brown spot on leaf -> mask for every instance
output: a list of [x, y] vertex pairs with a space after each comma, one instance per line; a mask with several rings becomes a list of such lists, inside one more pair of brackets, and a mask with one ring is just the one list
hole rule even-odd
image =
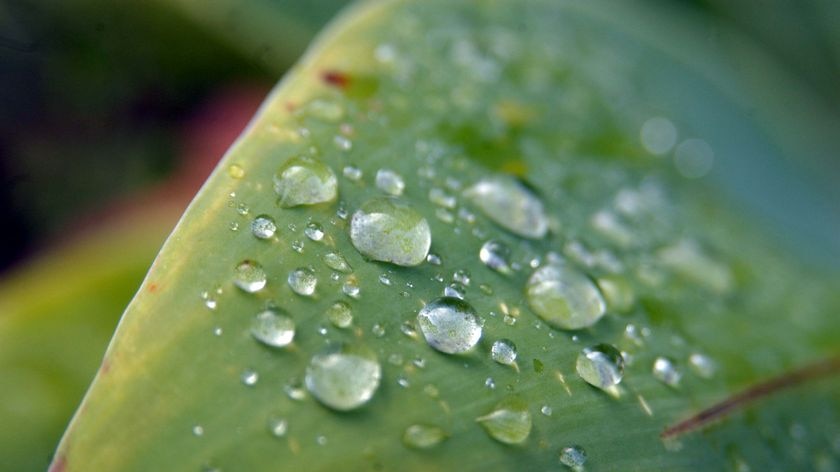
[[333, 70], [326, 70], [321, 73], [321, 77], [323, 81], [327, 84], [338, 88], [345, 89], [347, 88], [350, 82], [350, 76], [344, 72]]

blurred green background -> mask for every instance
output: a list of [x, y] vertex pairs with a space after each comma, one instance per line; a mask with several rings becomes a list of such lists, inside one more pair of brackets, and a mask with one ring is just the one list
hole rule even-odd
[[[4, 233], [0, 251], [0, 470], [44, 470], [61, 433], [97, 367], [113, 328], [168, 232], [216, 162], [245, 125], [276, 80], [298, 58], [312, 38], [346, 2], [338, 0], [174, 0], [111, 2], [102, 0], [28, 1], [8, 0], [0, 4], [0, 223]], [[719, 181], [780, 240], [815, 265], [840, 266], [840, 169], [837, 139], [824, 139], [840, 129], [840, 5], [836, 0], [766, 0], [760, 3], [716, 0], [643, 1], [644, 8], [674, 10], [701, 23], [708, 33], [704, 47], [718, 51], [745, 79], [759, 82], [751, 62], [773, 62], [783, 71], [788, 88], [770, 90], [778, 103], [790, 104], [790, 120], [817, 138], [802, 137], [802, 151], [781, 162], [763, 162], [760, 156], [748, 156]], [[757, 119], [777, 113], [758, 101], [753, 108]], [[739, 48], [729, 39], [734, 31], [755, 47]]]

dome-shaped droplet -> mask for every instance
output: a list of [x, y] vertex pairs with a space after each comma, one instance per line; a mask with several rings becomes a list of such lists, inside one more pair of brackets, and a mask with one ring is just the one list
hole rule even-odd
[[464, 353], [472, 349], [478, 342], [482, 334], [482, 327], [476, 315], [475, 309], [468, 303], [460, 299], [451, 297], [441, 297], [426, 304], [419, 312], [417, 317], [418, 325], [428, 344], [438, 351], [450, 354]]
[[333, 325], [339, 328], [347, 328], [352, 324], [353, 318], [352, 309], [348, 303], [341, 301], [337, 301], [328, 308], [326, 312], [326, 316]]
[[606, 304], [611, 313], [624, 313], [630, 310], [635, 303], [635, 293], [631, 285], [624, 277], [616, 275], [607, 275], [597, 279], [597, 284], [606, 301]]
[[712, 378], [717, 370], [717, 367], [713, 359], [704, 354], [698, 353], [692, 353], [689, 357], [689, 364], [695, 373], [702, 378]]
[[410, 448], [421, 449], [427, 449], [436, 446], [446, 439], [448, 435], [444, 430], [437, 426], [421, 424], [415, 424], [408, 427], [404, 432], [402, 438], [403, 444]]
[[314, 293], [317, 286], [318, 280], [313, 270], [307, 267], [301, 267], [290, 272], [287, 279], [290, 288], [296, 293], [303, 296], [312, 296]]
[[654, 362], [652, 369], [653, 376], [660, 381], [671, 387], [678, 387], [682, 377], [682, 373], [677, 368], [673, 361], [666, 357], [657, 357]]
[[510, 274], [512, 271], [510, 264], [511, 251], [505, 243], [495, 240], [489, 240], [482, 245], [479, 253], [479, 257], [482, 263], [494, 271], [504, 274]]
[[244, 260], [235, 267], [234, 284], [245, 292], [252, 293], [256, 292], [264, 288], [267, 282], [266, 274], [262, 267], [256, 262], [249, 260]]
[[492, 438], [500, 442], [507, 444], [522, 444], [528, 437], [532, 427], [532, 419], [526, 404], [520, 400], [516, 399], [508, 399], [496, 405], [493, 411], [476, 419]]
[[319, 223], [311, 222], [307, 224], [304, 230], [305, 235], [312, 241], [320, 241], [324, 238], [325, 234], [323, 227]]
[[562, 464], [576, 471], [583, 470], [583, 467], [587, 459], [587, 455], [585, 451], [582, 447], [574, 445], [563, 448], [560, 453], [559, 460]]
[[247, 369], [241, 373], [240, 378], [241, 382], [245, 385], [250, 387], [254, 386], [258, 383], [259, 377], [259, 373], [251, 369]]
[[254, 236], [260, 239], [269, 239], [273, 237], [277, 229], [275, 222], [269, 215], [258, 215], [253, 221], [251, 225], [251, 229]]
[[515, 362], [517, 355], [517, 349], [515, 344], [510, 339], [499, 339], [492, 344], [491, 351], [491, 356], [493, 360], [501, 364], [507, 365], [511, 365]]
[[534, 239], [539, 239], [545, 236], [548, 230], [548, 220], [545, 214], [542, 201], [530, 190], [512, 178], [499, 176], [481, 180], [465, 191], [464, 195], [472, 201], [486, 215], [498, 225], [522, 237]]
[[589, 278], [571, 267], [554, 263], [547, 265], [535, 271], [528, 280], [526, 287], [526, 297], [530, 306], [543, 320], [561, 329], [580, 329], [588, 327], [597, 322], [603, 315], [605, 311], [605, 302], [599, 290]]
[[586, 348], [578, 355], [576, 365], [576, 371], [581, 378], [588, 383], [600, 389], [607, 389], [616, 385], [622, 380], [624, 368], [624, 360], [619, 350], [608, 344], [600, 344], [598, 345]]
[[401, 196], [405, 187], [404, 179], [398, 174], [392, 170], [388, 169], [379, 169], [376, 174], [375, 181], [377, 188], [386, 193], [393, 196]]
[[320, 353], [312, 357], [306, 371], [305, 382], [307, 388], [317, 400], [326, 406], [335, 410], [344, 411], [359, 408], [370, 400], [379, 386], [381, 377], [381, 367], [374, 353], [363, 346], [348, 344], [339, 344], [330, 346]]
[[323, 258], [324, 263], [330, 268], [338, 272], [345, 273], [351, 273], [353, 269], [342, 255], [334, 252], [331, 252], [324, 255]]
[[289, 345], [293, 340], [295, 333], [295, 322], [286, 314], [278, 309], [268, 309], [257, 314], [252, 323], [251, 328], [251, 333], [253, 337], [264, 344], [274, 347], [283, 347]]
[[337, 179], [331, 168], [325, 164], [308, 158], [294, 157], [285, 162], [274, 176], [274, 189], [279, 196], [278, 203], [281, 207], [288, 208], [303, 205], [309, 205], [334, 201], [337, 195]]
[[363, 255], [374, 260], [388, 262], [403, 266], [415, 266], [421, 264], [427, 256], [431, 243], [431, 233], [427, 220], [410, 207], [389, 198], [380, 197], [368, 200], [352, 215], [350, 233], [352, 244]]

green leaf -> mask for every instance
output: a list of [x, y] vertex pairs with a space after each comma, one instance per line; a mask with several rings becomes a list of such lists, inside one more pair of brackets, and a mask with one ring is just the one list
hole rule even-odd
[[[456, 4], [445, 1], [364, 3], [344, 14], [282, 82], [200, 192], [169, 239], [122, 320], [99, 373], [58, 449], [55, 470], [422, 470], [551, 469], [578, 462], [585, 452], [587, 470], [805, 469], [836, 465], [838, 428], [837, 381], [816, 382], [739, 411], [706, 431], [665, 443], [658, 436], [664, 428], [752, 384], [833, 354], [838, 336], [836, 274], [806, 269], [768, 240], [765, 230], [736, 213], [722, 188], [746, 166], [761, 177], [760, 162], [779, 158], [781, 150], [740, 107], [745, 92], [716, 56], [696, 45], [699, 31], [690, 21], [673, 37], [656, 35], [673, 19], [600, 3], [505, 1]], [[608, 343], [625, 352], [622, 381], [602, 392], [575, 374], [575, 363], [584, 348]], [[425, 252], [431, 234], [430, 257], [418, 264], [417, 252]], [[604, 361], [595, 355], [588, 376]], [[510, 343], [516, 346], [516, 362], [509, 362]], [[289, 345], [289, 318], [296, 327]]]

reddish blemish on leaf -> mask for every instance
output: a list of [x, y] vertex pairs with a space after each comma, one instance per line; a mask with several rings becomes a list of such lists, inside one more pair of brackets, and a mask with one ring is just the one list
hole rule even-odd
[[158, 289], [158, 285], [155, 283], [150, 283], [148, 287], [148, 291], [151, 293], [155, 293]]
[[109, 360], [105, 359], [106, 360], [103, 360], [100, 366], [100, 371], [102, 374], [106, 374], [109, 372], [110, 368], [110, 364]]
[[288, 112], [293, 112], [297, 107], [295, 103], [290, 101], [288, 101], [285, 103], [285, 107]]
[[321, 77], [323, 81], [329, 85], [339, 88], [344, 89], [349, 85], [350, 81], [350, 76], [346, 73], [334, 70], [328, 70], [322, 72]]
[[64, 472], [66, 469], [66, 460], [65, 456], [62, 455], [55, 457], [49, 467], [48, 472]]

